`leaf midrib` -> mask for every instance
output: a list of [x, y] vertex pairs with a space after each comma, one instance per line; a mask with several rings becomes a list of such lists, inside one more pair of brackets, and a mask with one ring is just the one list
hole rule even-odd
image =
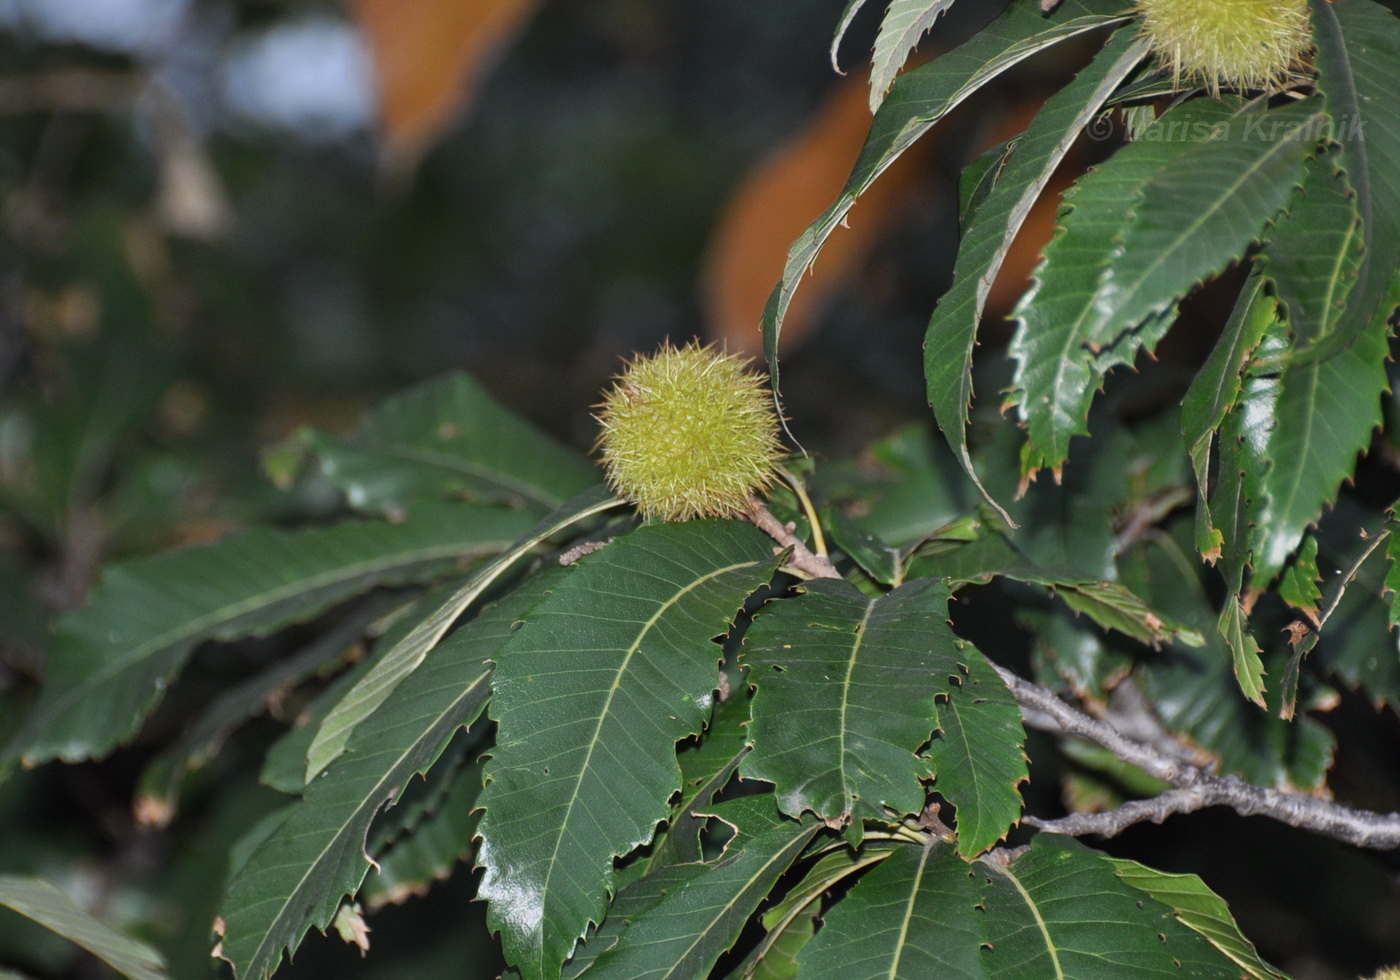
[[1054, 967], [1056, 980], [1067, 980], [1059, 959], [1058, 952], [1038, 905], [1029, 892], [1009, 867], [1005, 867], [992, 860], [978, 859], [980, 862], [1005, 878], [1012, 884], [1027, 906], [1042, 936], [1045, 946]]
[[106, 658], [104, 665], [88, 673], [84, 681], [54, 703], [40, 722], [46, 725], [48, 720], [63, 713], [90, 688], [99, 687], [134, 663], [184, 642], [197, 642], [201, 635], [223, 623], [232, 621], [260, 608], [269, 608], [281, 602], [342, 582], [348, 582], [372, 573], [457, 556], [474, 558], [500, 550], [509, 545], [510, 541], [489, 542], [464, 550], [458, 541], [425, 547], [409, 553], [398, 553], [390, 558], [363, 562], [292, 582], [249, 599], [227, 605], [129, 649], [128, 655]]
[[937, 843], [931, 838], [923, 847], [905, 906], [890, 966], [886, 974], [887, 980], [896, 980], [900, 963], [910, 924], [928, 859]]
[[[1222, 207], [1240, 191], [1244, 184], [1291, 147], [1293, 135], [1326, 116], [1318, 110], [1288, 129], [1286, 134], [1272, 143], [1268, 151], [1237, 172], [1233, 181], [1225, 186], [1208, 207], [1182, 229], [1179, 234], [1166, 245], [1154, 250], [1154, 257], [1125, 289], [1113, 284], [1112, 293], [1116, 296], [1115, 311], [1107, 315], [1099, 313], [1091, 329], [1101, 328], [1104, 322], [1117, 315], [1139, 294], [1143, 286], [1168, 257], [1173, 256], [1193, 237], [1206, 222], [1218, 215]], [[1103, 287], [1110, 284], [1106, 277], [1096, 291], [1095, 300], [1104, 293]], [[1174, 166], [1192, 155], [1189, 151], [1171, 161]], [[1156, 181], [1155, 177], [1144, 189], [1144, 196]], [[1090, 308], [1094, 309], [1098, 304], [1091, 302]]]
[[[627, 650], [615, 674], [594, 730], [588, 742], [586, 751], [562, 818], [557, 825], [560, 831], [556, 836], [541, 890], [542, 901], [549, 895], [553, 872], [559, 865], [559, 853], [564, 837], [563, 829], [570, 825], [573, 810], [578, 801], [585, 776], [590, 771], [592, 755], [600, 743], [600, 735], [604, 724], [611, 712], [611, 705], [632, 658], [638, 651], [643, 640], [664, 614], [685, 596], [703, 584], [729, 572], [756, 567], [762, 563], [750, 561], [729, 565], [712, 571], [688, 583], [660, 605], [638, 632], [635, 640]], [[543, 928], [539, 934], [542, 953], [543, 949]]]
[[867, 600], [865, 613], [854, 629], [855, 638], [847, 660], [847, 668], [841, 691], [839, 737], [839, 757], [841, 761], [842, 807], [842, 816], [853, 810], [852, 791], [847, 776], [848, 761], [846, 743], [849, 727], [847, 721], [850, 703], [850, 693], [855, 667], [864, 642], [866, 632], [875, 608], [876, 600]]

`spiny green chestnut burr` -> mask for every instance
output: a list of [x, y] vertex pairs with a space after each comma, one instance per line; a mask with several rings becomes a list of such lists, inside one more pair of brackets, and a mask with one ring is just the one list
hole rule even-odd
[[652, 356], [637, 355], [606, 394], [596, 418], [602, 428], [599, 444], [607, 480], [614, 491], [634, 504], [643, 518], [680, 521], [703, 517], [739, 517], [746, 511], [751, 494], [771, 486], [784, 451], [778, 437], [778, 421], [764, 375], [748, 370], [749, 361], [694, 342], [677, 349], [668, 343]]
[[1254, 90], [1275, 88], [1313, 44], [1307, 0], [1137, 0], [1136, 9], [1142, 20], [1142, 30], [1162, 66], [1171, 72], [1176, 85], [1204, 85], [1212, 94], [1224, 89]]

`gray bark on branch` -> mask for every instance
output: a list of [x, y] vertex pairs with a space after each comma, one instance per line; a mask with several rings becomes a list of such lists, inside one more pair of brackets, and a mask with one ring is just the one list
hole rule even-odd
[[1159, 823], [1172, 814], [1198, 811], [1211, 806], [1226, 806], [1243, 816], [1267, 816], [1282, 823], [1360, 847], [1385, 850], [1400, 847], [1400, 813], [1381, 814], [1359, 810], [1316, 797], [1255, 786], [1232, 775], [1223, 777], [1125, 737], [1111, 726], [1076, 709], [1051, 692], [998, 665], [997, 671], [1021, 707], [1053, 721], [1056, 730], [1097, 744], [1118, 758], [1175, 787], [1153, 799], [1130, 802], [1114, 810], [1097, 814], [1074, 814], [1053, 821], [1030, 817], [1026, 821], [1044, 831], [1068, 834], [1112, 836], [1134, 824], [1149, 820]]

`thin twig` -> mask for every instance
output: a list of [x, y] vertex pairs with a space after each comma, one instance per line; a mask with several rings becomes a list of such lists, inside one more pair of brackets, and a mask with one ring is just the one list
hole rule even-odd
[[1357, 558], [1341, 577], [1334, 594], [1328, 603], [1327, 607], [1317, 618], [1315, 625], [1320, 632], [1339, 605], [1348, 587], [1358, 574], [1361, 567], [1381, 544], [1390, 536], [1391, 531], [1385, 530], [1373, 536], [1370, 544]]
[[750, 497], [748, 519], [775, 540], [780, 546], [792, 549], [788, 565], [814, 578], [843, 578], [826, 556], [813, 553], [794, 533], [794, 526], [782, 524], [757, 497]]
[[1379, 849], [1400, 848], [1400, 813], [1381, 814], [1355, 809], [1311, 796], [1255, 786], [1232, 775], [1221, 777], [1126, 737], [1111, 726], [1089, 716], [1061, 700], [1052, 692], [998, 665], [997, 671], [1028, 716], [1037, 720], [1052, 719], [1061, 732], [1098, 744], [1120, 759], [1175, 787], [1153, 799], [1133, 802], [1103, 814], [1078, 814], [1056, 820], [1026, 819], [1041, 830], [1075, 835], [1088, 834], [1113, 835], [1134, 824], [1147, 820], [1158, 822], [1171, 815], [1219, 805], [1227, 806], [1243, 816], [1260, 815], [1355, 846]]

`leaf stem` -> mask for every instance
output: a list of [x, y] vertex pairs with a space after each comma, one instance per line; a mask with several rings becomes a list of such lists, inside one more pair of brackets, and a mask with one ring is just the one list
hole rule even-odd
[[779, 466], [778, 470], [791, 487], [798, 498], [808, 519], [811, 528], [816, 554], [826, 557], [828, 553], [828, 549], [820, 523], [813, 504], [802, 480], [795, 474], [785, 467]]

